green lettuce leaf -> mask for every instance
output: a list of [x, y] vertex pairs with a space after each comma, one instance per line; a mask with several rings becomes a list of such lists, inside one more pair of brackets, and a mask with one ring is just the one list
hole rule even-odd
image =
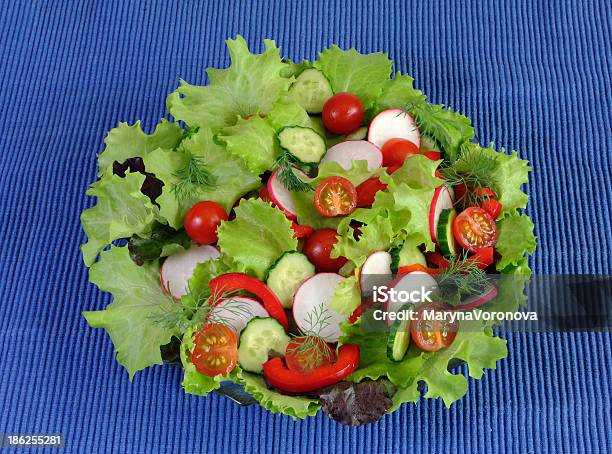
[[278, 132], [284, 127], [293, 126], [299, 126], [312, 128], [324, 137], [325, 135], [325, 129], [321, 122], [315, 117], [310, 117], [304, 108], [298, 104], [292, 96], [288, 94], [282, 94], [280, 96], [266, 116], [265, 120]]
[[372, 117], [385, 110], [397, 108], [406, 109], [413, 105], [422, 103], [426, 98], [420, 90], [414, 88], [413, 83], [414, 79], [408, 75], [397, 73], [394, 78], [386, 80], [382, 90], [376, 101], [371, 116]]
[[217, 136], [220, 141], [224, 143], [228, 152], [237, 158], [241, 159], [249, 170], [253, 173], [257, 175], [273, 168], [274, 162], [278, 152], [278, 147], [276, 139], [275, 130], [263, 119], [257, 115], [247, 119], [239, 118], [235, 125], [223, 128]]
[[98, 156], [99, 176], [103, 176], [108, 171], [112, 171], [112, 165], [114, 161], [123, 162], [128, 158], [137, 157], [143, 157], [150, 152], [158, 148], [172, 149], [178, 145], [183, 136], [183, 130], [178, 124], [162, 119], [152, 134], [148, 135], [143, 132], [140, 126], [140, 120], [131, 126], [126, 123], [121, 122], [117, 127], [109, 131], [105, 139], [105, 150]]
[[471, 119], [444, 107], [444, 105], [435, 105], [425, 102], [421, 102], [412, 106], [409, 110], [416, 122], [421, 133], [431, 137], [439, 144], [444, 154], [445, 159], [451, 162], [455, 161], [459, 155], [462, 145], [468, 141], [474, 138], [474, 129], [471, 125]]
[[226, 40], [231, 60], [231, 67], [224, 69], [207, 68], [207, 73], [210, 83], [206, 86], [195, 86], [182, 81], [178, 89], [167, 98], [167, 108], [176, 120], [181, 120], [190, 126], [203, 126], [212, 128], [215, 133], [218, 128], [235, 124], [237, 116], [244, 117], [260, 113], [264, 114], [269, 111], [282, 92], [287, 91], [294, 78], [282, 77], [289, 65], [282, 62], [278, 49], [273, 40], [264, 40], [265, 51], [261, 54], [252, 54], [249, 50], [246, 42], [243, 37], [237, 36], [235, 40], [230, 39]]
[[318, 400], [308, 398], [301, 396], [290, 396], [281, 394], [269, 388], [261, 376], [238, 370], [236, 382], [244, 386], [244, 389], [256, 399], [260, 405], [269, 411], [276, 413], [281, 413], [290, 416], [294, 419], [299, 418], [305, 418], [309, 416], [314, 416], [320, 408]]
[[218, 244], [222, 252], [233, 258], [233, 260], [244, 266], [245, 270], [258, 278], [263, 279], [265, 272], [284, 252], [297, 250], [297, 241], [293, 236], [290, 222], [281, 211], [258, 199], [244, 199], [235, 210], [235, 220], [223, 222], [218, 229]]
[[354, 274], [342, 280], [336, 287], [332, 298], [330, 302], [330, 308], [340, 315], [350, 315], [361, 303], [361, 291], [359, 281], [359, 270], [356, 270]]
[[373, 104], [384, 88], [391, 74], [392, 62], [385, 53], [380, 52], [368, 54], [361, 54], [354, 49], [344, 50], [333, 44], [332, 47], [325, 50], [319, 54], [318, 59], [313, 66], [323, 72], [330, 82], [334, 93], [349, 92], [359, 97], [367, 109]]
[[503, 270], [509, 266], [517, 266], [522, 263], [525, 254], [532, 254], [536, 248], [536, 239], [533, 233], [534, 225], [528, 216], [515, 214], [516, 215], [505, 217], [497, 222], [498, 234], [496, 249], [501, 256], [501, 258], [496, 265], [496, 269], [499, 271]]
[[345, 220], [339, 229], [339, 237], [332, 251], [331, 258], [345, 257], [357, 266], [361, 266], [367, 257], [367, 256], [376, 251], [385, 251], [389, 249], [393, 243], [395, 235], [391, 222], [388, 218], [381, 216], [377, 216], [374, 220], [360, 228], [361, 234], [358, 239], [355, 239], [352, 229]]
[[173, 335], [179, 335], [159, 321], [163, 316], [176, 303], [163, 293], [159, 277], [159, 265], [155, 262], [150, 262], [138, 267], [131, 259], [127, 247], [119, 248], [112, 245], [109, 250], [102, 252], [100, 260], [90, 268], [89, 277], [91, 282], [98, 286], [100, 290], [111, 293], [114, 300], [103, 311], [83, 312], [83, 315], [91, 327], [105, 329], [111, 338], [117, 353], [116, 360], [126, 368], [131, 380], [136, 372], [152, 365], [162, 364], [160, 347], [169, 343]]
[[[241, 160], [229, 154], [220, 146], [215, 143], [210, 129], [202, 128], [184, 140], [178, 150], [172, 151], [157, 149], [147, 155], [144, 160], [147, 171], [155, 173], [156, 177], [164, 182], [162, 193], [157, 199], [160, 207], [160, 214], [167, 220], [169, 225], [177, 229], [182, 227], [184, 216], [194, 203], [200, 200], [212, 200], [222, 205], [228, 212], [239, 198], [246, 193], [259, 187], [260, 181], [257, 176], [249, 172]], [[207, 188], [196, 188], [192, 196], [179, 202], [173, 190], [174, 185], [180, 180], [176, 174], [187, 164], [188, 154], [198, 157], [212, 176], [215, 184]]]
[[81, 246], [84, 261], [87, 266], [91, 266], [102, 249], [115, 240], [129, 237], [135, 234], [141, 235], [150, 232], [152, 225], [158, 214], [157, 208], [140, 190], [146, 176], [139, 173], [127, 173], [123, 178], [108, 172], [102, 179], [91, 185], [86, 195], [97, 197], [97, 204], [83, 212], [80, 217], [83, 229], [89, 240]]

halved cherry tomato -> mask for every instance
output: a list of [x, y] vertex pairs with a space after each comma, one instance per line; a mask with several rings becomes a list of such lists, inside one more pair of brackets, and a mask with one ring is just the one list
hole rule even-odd
[[217, 242], [217, 235], [216, 231], [222, 221], [228, 220], [228, 215], [224, 208], [218, 203], [211, 201], [200, 201], [193, 205], [187, 213], [184, 219], [184, 227], [188, 236], [193, 240], [200, 244], [205, 245]]
[[335, 95], [328, 99], [323, 106], [322, 115], [322, 119], [326, 129], [335, 134], [350, 134], [359, 128], [364, 117], [365, 111], [363, 104], [358, 97], [352, 94], [343, 92]]
[[381, 151], [383, 155], [383, 166], [387, 167], [392, 166], [399, 166], [403, 165], [405, 158], [419, 153], [419, 148], [412, 142], [408, 140], [399, 138], [394, 138], [387, 141], [382, 147]]
[[307, 238], [315, 231], [312, 227], [304, 225], [300, 225], [294, 222], [292, 222], [291, 229], [294, 231], [293, 238]]
[[475, 253], [467, 260], [482, 269], [484, 269], [493, 264], [494, 260], [494, 247], [485, 247], [480, 249]]
[[[334, 363], [336, 358], [335, 349], [319, 337], [310, 337], [305, 336], [293, 338], [289, 343], [285, 352], [285, 362], [289, 370], [302, 373], [311, 371], [321, 366], [327, 366]], [[306, 346], [302, 346], [306, 342], [310, 344]]]
[[494, 246], [497, 238], [496, 224], [491, 215], [481, 208], [477, 207], [469, 207], [459, 214], [453, 222], [452, 228], [455, 239], [461, 247], [471, 252], [475, 252], [480, 249], [486, 247]]
[[493, 219], [497, 219], [497, 218], [501, 212], [502, 208], [502, 204], [497, 200], [493, 198], [487, 198], [487, 199], [479, 203], [478, 206], [486, 211], [490, 214]]
[[314, 204], [316, 209], [321, 215], [326, 217], [343, 216], [349, 215], [356, 209], [357, 203], [357, 192], [355, 187], [348, 179], [338, 176], [334, 176], [325, 179], [317, 187], [314, 194]]
[[220, 374], [225, 375], [234, 369], [237, 363], [238, 355], [236, 335], [232, 329], [224, 325], [211, 323], [204, 326], [194, 335], [193, 341], [195, 346], [191, 354], [191, 360], [198, 371], [206, 375], [213, 376]]
[[341, 257], [332, 259], [330, 256], [337, 239], [336, 231], [328, 228], [314, 231], [306, 241], [303, 248], [303, 253], [306, 255], [310, 262], [314, 264], [318, 272], [336, 272], [347, 262], [347, 258]]
[[434, 302], [423, 305], [418, 308], [415, 313], [415, 319], [411, 321], [410, 329], [412, 338], [415, 344], [422, 350], [430, 352], [437, 351], [452, 344], [456, 336], [458, 327], [457, 322], [451, 323], [450, 319], [432, 320], [424, 315], [426, 310], [428, 315], [433, 311], [433, 313], [444, 313], [448, 311], [452, 311], [452, 307], [444, 304]]
[[440, 160], [441, 158], [441, 153], [438, 151], [427, 151], [429, 152], [424, 152], [421, 154], [431, 160]]
[[357, 195], [357, 207], [369, 207], [374, 203], [375, 196], [378, 191], [384, 191], [387, 187], [387, 185], [381, 182], [379, 178], [376, 177], [368, 179], [356, 187]]

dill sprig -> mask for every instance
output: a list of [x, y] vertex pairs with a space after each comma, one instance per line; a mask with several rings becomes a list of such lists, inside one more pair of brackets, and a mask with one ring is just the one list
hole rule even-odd
[[312, 191], [310, 184], [300, 179], [293, 171], [293, 167], [299, 164], [299, 160], [287, 150], [282, 150], [275, 160], [274, 166], [278, 173], [277, 174], [280, 181], [289, 191], [302, 192]]
[[199, 190], [211, 189], [216, 187], [216, 179], [213, 174], [209, 171], [204, 161], [201, 157], [195, 156], [189, 151], [185, 151], [186, 162], [184, 166], [172, 175], [179, 180], [173, 184], [172, 191], [179, 203], [188, 203], [193, 199], [197, 198]]
[[301, 358], [308, 369], [317, 368], [322, 362], [333, 359], [333, 350], [325, 337], [321, 333], [330, 323], [331, 316], [327, 308], [322, 303], [307, 314], [304, 328], [300, 330], [301, 334], [293, 338], [299, 342], [293, 342], [291, 346], [287, 349], [287, 352]]
[[438, 287], [443, 299], [451, 301], [455, 301], [459, 298], [466, 296], [479, 294], [489, 288], [491, 284], [485, 272], [475, 263], [468, 259], [467, 253], [453, 256], [449, 259], [449, 266], [441, 271], [437, 276]]
[[460, 202], [465, 206], [474, 206], [486, 200], [490, 197], [486, 188], [493, 189], [494, 183], [492, 175], [498, 164], [494, 158], [488, 155], [480, 148], [467, 148], [464, 146], [459, 158], [450, 166], [441, 169], [442, 175], [446, 181], [444, 182], [449, 186], [463, 185], [466, 189], [465, 194], [456, 202]]

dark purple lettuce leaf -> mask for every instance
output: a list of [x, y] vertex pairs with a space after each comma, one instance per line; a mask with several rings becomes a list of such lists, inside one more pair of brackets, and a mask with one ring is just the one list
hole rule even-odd
[[113, 173], [121, 177], [125, 177], [125, 173], [129, 171], [133, 173], [137, 172], [145, 175], [145, 179], [141, 187], [141, 191], [144, 195], [148, 196], [152, 203], [156, 203], [156, 199], [161, 195], [164, 184], [161, 180], [157, 179], [153, 173], [146, 172], [143, 160], [139, 157], [133, 157], [135, 158], [130, 158], [121, 163], [115, 161], [113, 164]]
[[355, 426], [374, 422], [380, 419], [392, 405], [389, 386], [381, 381], [366, 381], [359, 383], [352, 383], [344, 381], [323, 389], [319, 393], [319, 398], [323, 410], [329, 417], [342, 424]]

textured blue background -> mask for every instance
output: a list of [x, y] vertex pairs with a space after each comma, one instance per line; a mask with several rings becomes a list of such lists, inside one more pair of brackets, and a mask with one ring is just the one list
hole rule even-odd
[[0, 239], [0, 432], [21, 431], [64, 432], [71, 451], [122, 452], [243, 452], [251, 450], [338, 452], [382, 451], [469, 452], [580, 452], [612, 449], [611, 421], [612, 351], [610, 334], [508, 335], [510, 355], [480, 381], [470, 380], [469, 395], [448, 410], [438, 401], [421, 401], [366, 427], [347, 429], [322, 416], [299, 422], [252, 407], [242, 408], [219, 396], [200, 398], [181, 393], [179, 369], [156, 367], [139, 375], [132, 384], [114, 360], [111, 342], [103, 331], [88, 329], [79, 312], [102, 307], [110, 300], [90, 285], [77, 248], [84, 239], [78, 220], [81, 210], [92, 203], [83, 193], [95, 177], [95, 154], [102, 150], [104, 133], [120, 121], [142, 119], [148, 130], [164, 113], [164, 96], [175, 88], [180, 77], [194, 83], [202, 82], [204, 66], [226, 67], [228, 60], [223, 39], [241, 32], [258, 51], [263, 37], [275, 38], [288, 58], [312, 58], [326, 45], [335, 42], [364, 51], [387, 50], [400, 70], [409, 72], [433, 101], [444, 102], [474, 119], [478, 140], [521, 150], [535, 168], [530, 181], [530, 213], [536, 225], [540, 245], [532, 261], [536, 273], [611, 273], [612, 234], [611, 161], [611, 1], [390, 1], [361, 3], [354, 1], [249, 2], [141, 2], [109, 1], [11, 1], [0, 6]]

